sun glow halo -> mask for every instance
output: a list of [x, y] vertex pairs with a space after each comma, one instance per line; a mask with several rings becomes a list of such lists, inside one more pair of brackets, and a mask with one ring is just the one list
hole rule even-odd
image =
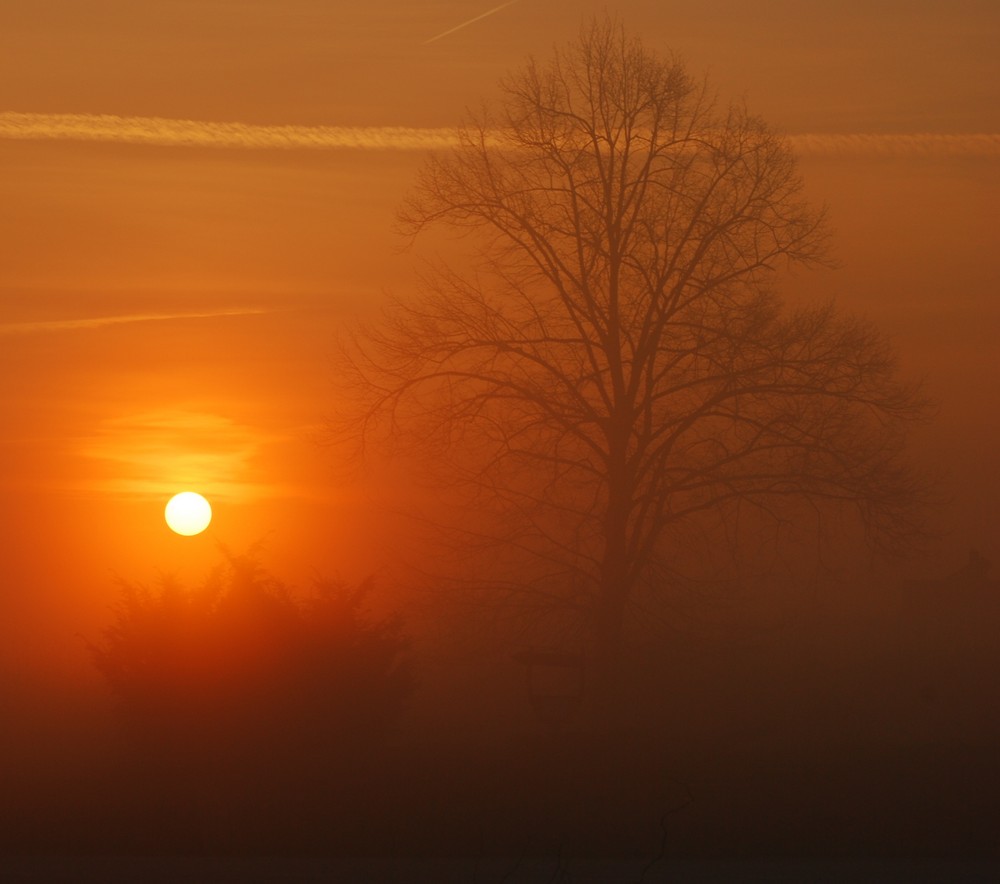
[[165, 508], [165, 520], [169, 527], [178, 534], [188, 536], [199, 534], [206, 529], [212, 519], [212, 512], [210, 504], [202, 495], [189, 491], [176, 494], [170, 499]]

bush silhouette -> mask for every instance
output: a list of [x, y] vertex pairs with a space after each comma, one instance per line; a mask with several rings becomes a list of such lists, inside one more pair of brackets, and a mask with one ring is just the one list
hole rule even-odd
[[196, 588], [186, 588], [168, 577], [154, 589], [124, 582], [115, 621], [90, 651], [116, 700], [121, 720], [142, 763], [144, 785], [164, 792], [175, 810], [210, 800], [214, 814], [245, 819], [249, 805], [286, 805], [290, 797], [312, 812], [335, 797], [330, 785], [356, 773], [393, 728], [414, 685], [406, 641], [398, 617], [376, 618], [365, 611], [371, 582], [352, 587], [318, 580], [310, 597], [297, 598], [287, 586], [265, 573], [253, 556], [227, 556], [227, 561]]

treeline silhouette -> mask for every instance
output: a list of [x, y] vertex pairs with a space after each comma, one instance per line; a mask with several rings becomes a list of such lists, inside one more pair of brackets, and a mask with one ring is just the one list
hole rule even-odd
[[373, 617], [366, 608], [372, 582], [350, 586], [320, 579], [304, 599], [264, 571], [253, 553], [227, 558], [201, 585], [190, 587], [166, 577], [154, 589], [124, 581], [114, 622], [91, 648], [92, 657], [114, 695], [118, 717], [127, 738], [137, 788], [152, 802], [158, 838], [173, 847], [224, 849], [305, 837], [304, 828], [326, 825], [332, 817], [352, 812], [358, 780], [393, 730], [415, 683], [411, 658], [399, 617]]
[[[106, 793], [85, 801], [104, 817], [100, 834], [84, 821], [80, 836], [84, 843], [106, 843], [112, 851], [157, 854], [478, 855], [618, 849], [628, 844], [643, 857], [660, 842], [660, 815], [684, 797], [684, 787], [668, 779], [670, 759], [648, 745], [658, 741], [660, 722], [646, 721], [642, 752], [630, 736], [631, 754], [623, 753], [622, 722], [610, 719], [594, 730], [578, 722], [557, 729], [532, 715], [532, 697], [524, 693], [522, 664], [512, 657], [503, 661], [503, 678], [491, 684], [489, 655], [441, 664], [433, 649], [415, 649], [398, 615], [374, 616], [372, 581], [349, 585], [320, 580], [304, 595], [268, 573], [254, 553], [231, 555], [203, 581], [189, 586], [167, 576], [151, 587], [123, 580], [112, 622], [90, 647], [91, 657], [111, 693], [125, 751]], [[471, 692], [467, 680], [487, 679]]]
[[[302, 593], [274, 578], [250, 555], [230, 557], [205, 580], [188, 586], [167, 578], [148, 588], [124, 581], [114, 617], [90, 649], [114, 702], [122, 737], [95, 745], [91, 763], [82, 765], [47, 751], [52, 776], [9, 788], [0, 801], [0, 845], [7, 854], [391, 857], [457, 857], [514, 867], [519, 856], [628, 858], [642, 866], [655, 860], [651, 881], [673, 860], [702, 856], [733, 861], [764, 856], [996, 856], [997, 735], [1000, 715], [990, 700], [997, 660], [993, 629], [1000, 601], [998, 582], [965, 573], [913, 586], [815, 584], [785, 588], [781, 623], [752, 615], [755, 605], [706, 612], [706, 628], [632, 648], [621, 702], [600, 718], [580, 713], [553, 724], [535, 702], [550, 685], [527, 677], [522, 653], [493, 658], [485, 645], [463, 657], [445, 656], [434, 629], [409, 607], [407, 618], [376, 616], [380, 593], [413, 593], [413, 586], [319, 583]], [[793, 589], [813, 602], [792, 609]], [[81, 722], [67, 718], [68, 739]], [[533, 654], [536, 669], [552, 655]]]

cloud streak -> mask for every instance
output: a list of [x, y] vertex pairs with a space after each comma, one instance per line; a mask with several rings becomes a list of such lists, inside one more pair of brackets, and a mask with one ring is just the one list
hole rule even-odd
[[452, 129], [400, 127], [348, 127], [250, 124], [235, 122], [218, 122], [150, 117], [130, 117], [102, 114], [49, 114], [0, 112], [0, 138], [10, 139], [112, 142], [149, 146], [297, 150], [308, 149], [427, 150], [451, 146], [457, 142]]
[[80, 440], [79, 455], [104, 464], [92, 486], [104, 492], [123, 496], [166, 497], [182, 488], [196, 488], [212, 497], [236, 499], [282, 496], [288, 489], [253, 481], [255, 463], [266, 446], [281, 439], [219, 414], [177, 410], [163, 410], [136, 414], [105, 420], [95, 435]]
[[274, 310], [258, 308], [243, 308], [206, 312], [124, 314], [99, 317], [34, 321], [0, 324], [0, 336], [97, 329], [113, 325], [144, 322], [243, 316], [270, 313]]
[[92, 491], [123, 497], [166, 500], [179, 490], [196, 489], [210, 498], [238, 503], [271, 499], [327, 501], [324, 489], [280, 476], [273, 465], [282, 463], [292, 449], [298, 457], [305, 428], [291, 427], [276, 431], [248, 424], [216, 412], [169, 407], [103, 419], [92, 432], [69, 439], [72, 452], [91, 463], [82, 480], [60, 486], [69, 489]]
[[[284, 125], [258, 125], [235, 122], [218, 122], [148, 117], [128, 117], [100, 114], [49, 114], [0, 112], [0, 139], [89, 141], [178, 148], [188, 147], [257, 150], [440, 150], [459, 144], [455, 129], [388, 126], [347, 127]], [[790, 144], [799, 155], [830, 157], [1000, 157], [1000, 133], [912, 133], [906, 134], [808, 133], [787, 136]]]
[[802, 134], [788, 136], [788, 140], [796, 153], [803, 156], [856, 157], [1000, 157], [1000, 134], [958, 134], [936, 133], [894, 134], [831, 134]]
[[472, 24], [493, 15], [516, 2], [518, 0], [506, 0], [508, 1], [477, 16], [434, 36], [424, 41], [424, 45], [435, 42]]

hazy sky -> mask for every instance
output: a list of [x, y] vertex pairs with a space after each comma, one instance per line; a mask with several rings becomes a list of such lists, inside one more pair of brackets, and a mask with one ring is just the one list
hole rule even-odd
[[348, 483], [316, 436], [335, 405], [328, 361], [334, 333], [358, 314], [377, 308], [386, 290], [403, 293], [412, 285], [413, 260], [392, 233], [393, 214], [429, 144], [492, 91], [503, 72], [573, 36], [583, 16], [607, 6], [652, 47], [680, 55], [695, 72], [707, 71], [722, 96], [742, 97], [777, 128], [794, 136], [810, 195], [830, 209], [840, 270], [799, 276], [785, 286], [791, 297], [837, 297], [847, 307], [867, 313], [895, 338], [906, 371], [926, 375], [938, 416], [916, 439], [919, 455], [944, 473], [946, 561], [974, 544], [998, 562], [1000, 376], [996, 356], [1000, 238], [1000, 6], [995, 1], [851, 0], [841, 3], [631, 0], [610, 4], [555, 0], [399, 2], [336, 3], [324, 0], [6, 0], [0, 8], [0, 376], [4, 560], [0, 566], [0, 617], [16, 637], [0, 654], [11, 665], [56, 669], [81, 655], [72, 636], [105, 621], [115, 573], [147, 580], [159, 570], [199, 567], [212, 558], [212, 539], [170, 536], [160, 516], [167, 495], [186, 485], [208, 492], [217, 508], [214, 537], [239, 549], [266, 535], [274, 570], [295, 578], [316, 570], [356, 575], [379, 567], [381, 538], [371, 534], [364, 483]]

